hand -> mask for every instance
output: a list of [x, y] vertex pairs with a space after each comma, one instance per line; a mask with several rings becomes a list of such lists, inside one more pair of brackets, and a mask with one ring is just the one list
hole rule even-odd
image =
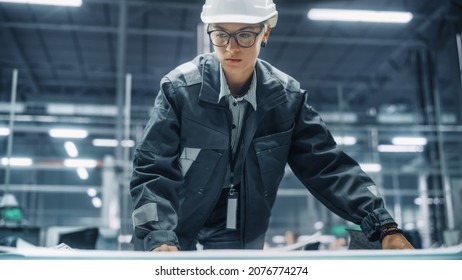
[[179, 251], [177, 247], [176, 246], [172, 246], [164, 244], [159, 247], [153, 249], [152, 251], [156, 252], [163, 251]]
[[414, 248], [409, 241], [405, 238], [403, 234], [399, 233], [395, 233], [395, 234], [388, 235], [383, 238], [382, 244], [382, 248], [385, 249], [414, 249]]

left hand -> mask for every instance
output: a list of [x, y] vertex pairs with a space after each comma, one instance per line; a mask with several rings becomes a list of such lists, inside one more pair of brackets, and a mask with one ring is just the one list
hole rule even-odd
[[382, 248], [385, 249], [415, 249], [410, 242], [406, 239], [404, 235], [400, 233], [396, 233], [394, 234], [388, 235], [383, 238], [382, 244]]

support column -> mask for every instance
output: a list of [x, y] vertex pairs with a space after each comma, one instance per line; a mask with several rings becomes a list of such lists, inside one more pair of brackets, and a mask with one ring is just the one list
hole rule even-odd
[[[117, 68], [116, 87], [117, 91], [116, 100], [116, 104], [119, 112], [123, 112], [125, 74], [126, 72], [126, 45], [127, 23], [127, 5], [125, 0], [119, 0], [119, 7], [118, 34], [117, 57]], [[122, 148], [120, 144], [123, 139], [123, 114], [117, 114], [116, 119], [116, 138], [119, 144], [116, 148], [116, 162], [119, 163], [122, 161], [123, 153]]]
[[120, 215], [119, 208], [120, 210], [119, 201], [119, 185], [116, 170], [115, 159], [111, 156], [105, 156], [103, 161], [102, 180], [102, 207], [101, 211], [102, 223], [102, 227], [117, 231], [119, 231], [121, 226]]
[[420, 219], [418, 220], [417, 227], [420, 232], [422, 240], [422, 248], [430, 248], [432, 242], [431, 233], [431, 225], [432, 223], [430, 218], [429, 201], [428, 189], [427, 180], [427, 174], [421, 173], [419, 176], [419, 196], [418, 201], [420, 202], [419, 207]]
[[11, 160], [12, 154], [13, 136], [14, 130], [14, 124], [16, 104], [17, 83], [18, 75], [18, 70], [14, 68], [12, 75], [11, 99], [10, 104], [9, 128], [9, 132], [7, 146], [7, 156], [6, 154], [7, 161], [7, 165], [5, 171], [5, 177], [4, 182], [5, 190], [5, 194], [8, 194], [9, 190], [10, 180]]

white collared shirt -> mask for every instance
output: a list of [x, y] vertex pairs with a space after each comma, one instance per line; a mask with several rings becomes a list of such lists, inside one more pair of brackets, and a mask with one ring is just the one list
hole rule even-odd
[[[218, 100], [219, 103], [222, 98], [226, 98], [229, 108], [232, 114], [231, 146], [233, 156], [237, 156], [236, 153], [243, 126], [244, 126], [244, 118], [246, 110], [249, 108], [248, 104], [256, 111], [257, 107], [256, 96], [256, 79], [257, 79], [255, 70], [253, 73], [252, 80], [248, 92], [243, 96], [238, 98], [234, 98], [231, 94], [222, 68], [220, 64], [220, 94]], [[230, 182], [230, 170], [228, 167], [228, 172], [224, 186], [227, 187]], [[237, 181], [232, 183], [238, 183]]]
[[[254, 70], [251, 83], [248, 91], [247, 94], [240, 98], [238, 98], [238, 101], [245, 100], [249, 102], [252, 106], [255, 111], [257, 110], [256, 93], [256, 74], [255, 70]], [[224, 72], [220, 64], [220, 94], [218, 99], [218, 103], [223, 97], [227, 96], [231, 96], [231, 93], [228, 86]]]
[[[227, 98], [228, 105], [233, 117], [232, 129], [231, 134], [231, 147], [234, 155], [235, 151], [236, 153], [237, 144], [239, 140], [243, 125], [244, 118], [246, 109], [247, 109], [247, 104], [251, 104], [254, 110], [258, 109], [257, 108], [256, 97], [256, 74], [254, 70], [251, 83], [248, 91], [243, 97], [235, 98], [232, 96], [227, 83], [222, 67], [220, 67], [220, 94], [218, 99], [218, 103], [223, 97]], [[242, 102], [245, 100], [246, 102]]]

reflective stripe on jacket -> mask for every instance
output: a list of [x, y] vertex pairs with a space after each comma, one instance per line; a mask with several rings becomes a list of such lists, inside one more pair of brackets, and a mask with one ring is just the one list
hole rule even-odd
[[[133, 214], [134, 232], [133, 241], [137, 250], [150, 250], [163, 244], [173, 245], [184, 248], [192, 248], [196, 236], [212, 210], [222, 190], [229, 160], [231, 121], [232, 117], [224, 99], [218, 100], [220, 86], [219, 75], [219, 62], [214, 54], [205, 54], [197, 57], [192, 61], [179, 66], [162, 79], [149, 122], [135, 151], [133, 176], [130, 186], [134, 209]], [[385, 208], [382, 198], [378, 197], [372, 180], [362, 171], [357, 163], [338, 148], [331, 134], [318, 114], [308, 103], [308, 95], [294, 79], [259, 59], [256, 64], [257, 84], [257, 110], [248, 112], [243, 130], [240, 154], [242, 162], [240, 196], [242, 249], [262, 249], [273, 203], [287, 163], [296, 176], [315, 197], [340, 217], [360, 225], [370, 240], [378, 240], [380, 226], [395, 222]]]

